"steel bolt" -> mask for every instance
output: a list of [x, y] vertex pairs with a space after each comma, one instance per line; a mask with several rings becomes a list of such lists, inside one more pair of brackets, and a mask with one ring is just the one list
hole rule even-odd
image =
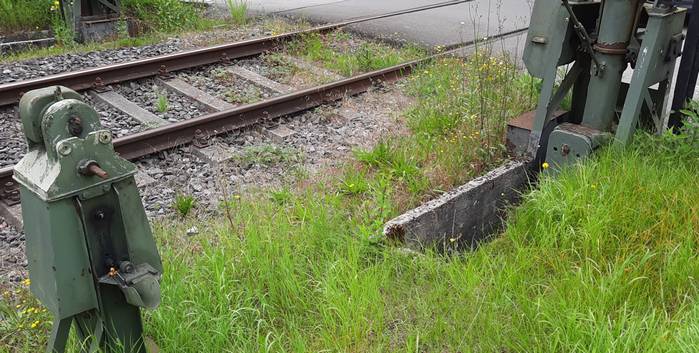
[[570, 152], [570, 146], [566, 144], [563, 144], [561, 150], [561, 155], [563, 156], [567, 156]]

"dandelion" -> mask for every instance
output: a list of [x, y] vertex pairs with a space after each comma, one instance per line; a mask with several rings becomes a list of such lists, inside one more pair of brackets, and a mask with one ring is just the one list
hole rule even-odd
[[38, 327], [40, 323], [40, 321], [38, 320], [36, 321], [35, 321], [31, 324], [31, 328], [34, 329]]
[[31, 282], [29, 278], [28, 278], [22, 281], [22, 283], [23, 285], [28, 286], [32, 283]]
[[549, 168], [550, 167], [549, 163], [545, 162], [542, 164], [542, 168], [545, 170]]

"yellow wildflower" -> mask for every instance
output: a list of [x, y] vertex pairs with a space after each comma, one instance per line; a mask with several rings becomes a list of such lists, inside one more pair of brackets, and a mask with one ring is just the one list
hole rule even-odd
[[548, 169], [550, 167], [549, 163], [545, 162], [542, 164], [542, 168], [544, 169]]
[[29, 278], [28, 278], [22, 281], [22, 283], [23, 285], [28, 286], [32, 283], [31, 282]]
[[35, 321], [31, 324], [31, 328], [34, 329], [38, 327], [40, 323], [40, 321], [38, 320], [36, 321]]

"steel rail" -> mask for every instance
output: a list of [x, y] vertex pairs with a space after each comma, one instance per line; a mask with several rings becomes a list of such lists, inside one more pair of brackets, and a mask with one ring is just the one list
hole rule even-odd
[[[167, 125], [116, 139], [113, 143], [116, 152], [126, 159], [132, 160], [175, 147], [191, 143], [199, 138], [208, 138], [252, 125], [266, 119], [270, 119], [300, 112], [350, 96], [365, 92], [372, 86], [379, 82], [393, 82], [411, 73], [413, 68], [434, 59], [442, 54], [420, 59], [315, 87], [294, 92], [259, 102], [241, 106], [230, 109]], [[15, 183], [12, 178], [14, 166], [0, 169], [0, 187], [9, 183]]]
[[[459, 50], [472, 46], [478, 41], [477, 39], [463, 43], [459, 46], [452, 46], [450, 50], [420, 59], [319, 86], [294, 92], [266, 100], [214, 113], [148, 130], [132, 135], [122, 137], [114, 140], [115, 150], [123, 157], [131, 160], [171, 148], [190, 143], [198, 138], [207, 138], [252, 125], [261, 120], [274, 118], [299, 112], [338, 100], [344, 97], [364, 92], [378, 81], [393, 82], [410, 73], [415, 67], [440, 57], [458, 55]], [[13, 174], [14, 166], [0, 168], [0, 189], [5, 185], [14, 185]], [[521, 33], [524, 30], [515, 30], [491, 37], [489, 41], [507, 37]], [[0, 208], [3, 200], [0, 196]]]
[[282, 44], [305, 35], [313, 33], [324, 33], [350, 25], [380, 19], [465, 3], [473, 0], [453, 0], [444, 2], [376, 15], [360, 17], [332, 24], [315, 27], [310, 29], [261, 38], [191, 50], [100, 67], [71, 72], [62, 73], [29, 80], [14, 82], [0, 85], [0, 107], [17, 103], [23, 94], [34, 89], [55, 85], [62, 85], [77, 91], [88, 89], [101, 84], [111, 84], [153, 76], [159, 73], [176, 71], [184, 69], [253, 56], [278, 48]]

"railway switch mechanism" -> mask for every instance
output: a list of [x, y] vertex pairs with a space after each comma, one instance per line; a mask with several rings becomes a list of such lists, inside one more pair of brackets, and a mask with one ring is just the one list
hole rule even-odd
[[19, 109], [24, 132], [28, 145], [28, 152], [15, 168], [15, 179], [20, 186], [20, 195], [26, 240], [26, 251], [31, 282], [30, 290], [54, 316], [54, 323], [46, 352], [64, 352], [70, 330], [73, 325], [81, 342], [88, 342], [89, 351], [146, 353], [139, 308], [156, 308], [160, 301], [160, 276], [164, 270], [134, 178], [136, 167], [114, 153], [111, 133], [101, 127], [98, 113], [83, 101], [80, 94], [60, 85], [29, 91], [21, 99]]
[[[523, 58], [526, 67], [531, 75], [543, 80], [540, 96], [527, 139], [520, 139], [519, 152], [535, 160], [535, 166], [549, 165], [555, 170], [584, 158], [601, 146], [611, 143], [628, 144], [638, 126], [658, 132], [666, 129], [670, 108], [670, 91], [677, 58], [681, 56], [685, 37], [683, 30], [687, 10], [666, 2], [649, 3], [642, 0], [605, 0], [599, 1], [577, 0], [535, 0]], [[622, 77], [629, 64], [634, 69], [629, 83], [622, 82]], [[565, 98], [570, 96], [570, 109], [562, 114], [559, 109]], [[559, 75], [564, 67], [568, 69], [561, 81]]]

